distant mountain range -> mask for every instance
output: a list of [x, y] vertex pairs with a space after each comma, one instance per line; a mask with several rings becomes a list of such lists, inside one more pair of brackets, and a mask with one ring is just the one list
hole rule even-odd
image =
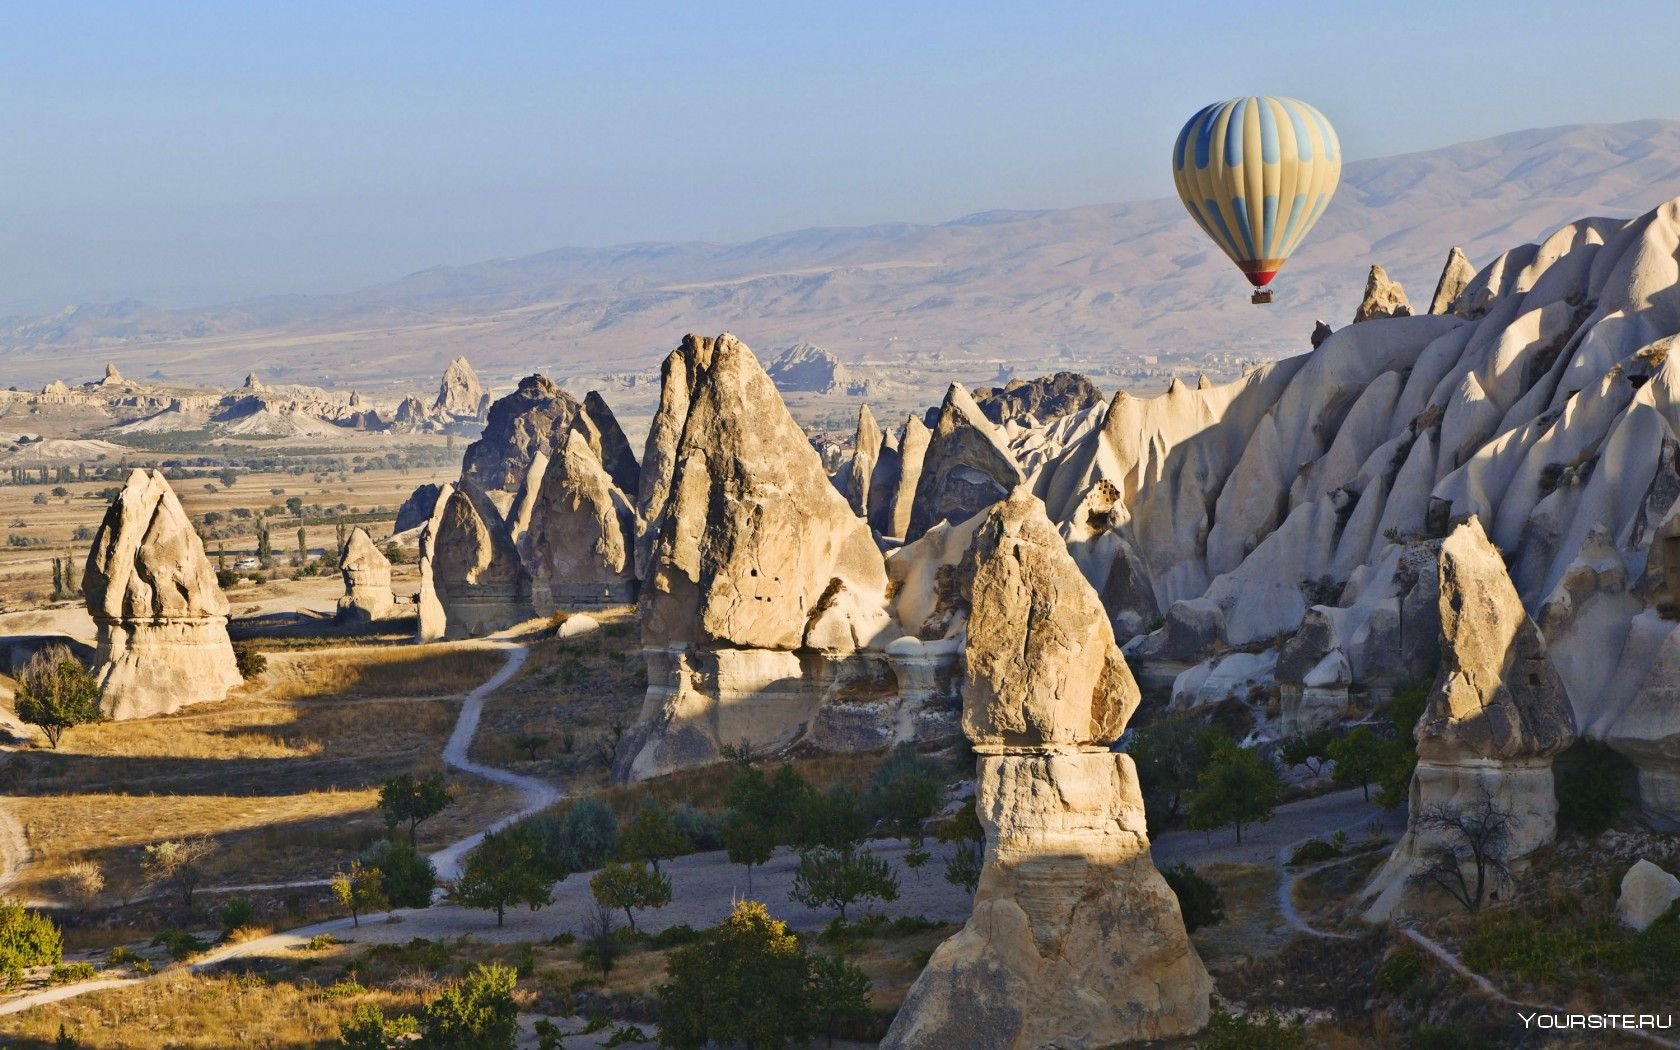
[[767, 358], [772, 350], [809, 340], [851, 361], [972, 374], [985, 361], [1019, 362], [1025, 368], [1126, 361], [1146, 354], [1186, 364], [1211, 356], [1266, 358], [1304, 350], [1315, 318], [1339, 325], [1350, 318], [1370, 263], [1381, 263], [1423, 309], [1450, 246], [1461, 245], [1478, 268], [1496, 252], [1587, 214], [1632, 215], [1680, 193], [1680, 120], [1527, 130], [1425, 152], [1348, 163], [1337, 198], [1279, 280], [1277, 304], [1251, 307], [1242, 278], [1172, 199], [1028, 212], [990, 212], [935, 225], [901, 224], [797, 231], [740, 244], [675, 243], [551, 251], [528, 257], [422, 271], [393, 282], [338, 295], [268, 297], [206, 309], [166, 311], [131, 301], [0, 321], [0, 381], [24, 385], [94, 376], [109, 359], [131, 374], [160, 373], [172, 380], [230, 383], [254, 367], [279, 381], [361, 385], [434, 376], [460, 353], [492, 381], [539, 369], [561, 376], [648, 368], [687, 331], [734, 331]]

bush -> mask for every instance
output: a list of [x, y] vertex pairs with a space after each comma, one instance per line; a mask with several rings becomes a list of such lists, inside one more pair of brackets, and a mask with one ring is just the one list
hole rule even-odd
[[47, 984], [52, 985], [70, 984], [92, 979], [97, 975], [97, 971], [93, 964], [86, 962], [78, 962], [67, 964], [59, 964], [54, 966], [48, 978]]
[[1341, 850], [1330, 843], [1317, 838], [1307, 840], [1294, 850], [1288, 860], [1289, 866], [1296, 866], [1316, 863], [1341, 857]]
[[[226, 590], [236, 585], [242, 577], [240, 573], [234, 570], [224, 569], [219, 569], [216, 573], [218, 585], [221, 589]], [[236, 648], [236, 659], [238, 653]]]
[[[262, 652], [246, 644], [235, 646], [236, 667], [241, 677], [247, 680], [259, 677], [267, 670], [267, 658]], [[253, 576], [253, 582], [263, 582], [260, 578]]]
[[97, 904], [105, 884], [103, 871], [96, 862], [85, 860], [69, 864], [58, 880], [59, 892], [77, 908], [86, 912]]
[[516, 973], [512, 968], [497, 964], [480, 964], [460, 983], [449, 988], [425, 1008], [421, 1021], [422, 1043], [428, 1050], [513, 1050], [519, 1033], [516, 1005], [512, 995], [516, 981]]
[[668, 958], [668, 981], [658, 988], [662, 1044], [680, 1050], [697, 1050], [710, 1044], [778, 1047], [807, 1041], [813, 1030], [810, 960], [800, 940], [758, 902], [739, 902], [730, 917], [695, 944], [674, 951]]
[[672, 822], [678, 833], [686, 838], [691, 851], [708, 851], [722, 848], [721, 821], [719, 817], [704, 813], [685, 803], [680, 805], [672, 812]]
[[151, 941], [152, 946], [160, 946], [165, 947], [172, 960], [180, 961], [207, 950], [211, 945], [186, 931], [175, 929], [168, 929], [157, 934]]
[[1216, 1008], [1199, 1043], [1201, 1050], [1306, 1050], [1309, 1044], [1299, 1024], [1285, 1022], [1269, 1010], [1259, 1017], [1251, 1018], [1228, 1014]]
[[1375, 985], [1379, 991], [1392, 996], [1404, 996], [1417, 986], [1423, 974], [1423, 954], [1409, 943], [1402, 943], [1391, 952], [1378, 968], [1375, 975]]
[[650, 943], [653, 948], [662, 950], [691, 944], [702, 935], [686, 923], [679, 923], [659, 932], [652, 937]]
[[1629, 761], [1613, 749], [1601, 742], [1582, 739], [1558, 756], [1554, 763], [1554, 788], [1558, 804], [1558, 824], [1561, 829], [1591, 838], [1610, 828], [1634, 797], [1635, 769]]
[[382, 872], [384, 891], [391, 907], [422, 908], [429, 907], [437, 878], [434, 865], [404, 840], [381, 839], [364, 851], [359, 858], [364, 868], [375, 868]]
[[1182, 863], [1163, 869], [1162, 875], [1177, 897], [1187, 932], [1193, 932], [1200, 927], [1219, 924], [1225, 917], [1222, 896], [1217, 888], [1188, 865]]
[[419, 1032], [418, 1020], [409, 1014], [387, 1020], [379, 1007], [369, 1003], [358, 1006], [351, 1020], [341, 1024], [339, 1046], [345, 1050], [390, 1050], [395, 1047], [413, 1045], [409, 1038]]
[[222, 925], [224, 938], [233, 931], [249, 925], [255, 917], [255, 908], [250, 901], [242, 898], [236, 898], [228, 902], [219, 910], [218, 917]]
[[26, 910], [20, 901], [0, 899], [0, 988], [10, 988], [21, 976], [23, 970], [29, 967], [58, 963], [62, 957], [62, 939], [58, 927], [43, 914]]
[[617, 823], [611, 808], [597, 798], [584, 798], [573, 802], [562, 813], [546, 812], [523, 820], [518, 826], [530, 833], [553, 877], [558, 880], [576, 872], [597, 869], [612, 856], [617, 840]]

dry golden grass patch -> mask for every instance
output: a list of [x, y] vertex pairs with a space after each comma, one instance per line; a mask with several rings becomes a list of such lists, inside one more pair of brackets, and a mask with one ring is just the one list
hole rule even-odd
[[[399, 773], [439, 768], [441, 751], [460, 709], [458, 694], [481, 683], [506, 662], [507, 652], [468, 644], [290, 654], [273, 659], [264, 681], [223, 702], [193, 706], [171, 716], [79, 727], [67, 734], [59, 749], [21, 751], [0, 772], [8, 806], [24, 825], [35, 861], [21, 873], [20, 891], [52, 895], [54, 881], [73, 861], [92, 860], [107, 873], [106, 901], [121, 900], [137, 881], [141, 850], [149, 843], [197, 835], [211, 836], [219, 846], [209, 865], [212, 883], [263, 883], [322, 878], [386, 830], [376, 807], [379, 782]], [[452, 775], [456, 804], [420, 826], [420, 847], [438, 849], [518, 807], [516, 791], [475, 778]]]
[[83, 1047], [129, 1050], [177, 1050], [182, 1047], [221, 1050], [233, 1046], [264, 1047], [318, 1047], [335, 1045], [340, 1027], [363, 1004], [372, 1003], [389, 1014], [419, 1011], [424, 997], [416, 990], [334, 988], [307, 982], [270, 982], [242, 975], [202, 976], [181, 972], [166, 974], [143, 985], [94, 993], [0, 1019], [0, 1029], [9, 1045], [52, 1047], [60, 1026]]

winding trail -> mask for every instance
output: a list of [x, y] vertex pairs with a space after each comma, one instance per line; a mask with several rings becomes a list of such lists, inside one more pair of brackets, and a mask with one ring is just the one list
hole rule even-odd
[[[462, 858], [481, 841], [486, 833], [497, 831], [562, 799], [562, 793], [546, 782], [470, 761], [467, 755], [478, 728], [486, 698], [513, 678], [525, 664], [530, 653], [526, 645], [501, 638], [492, 640], [508, 651], [508, 659], [494, 675], [465, 696], [460, 714], [442, 755], [445, 765], [519, 790], [524, 803], [518, 811], [430, 855], [441, 879], [458, 878]], [[340, 918], [279, 932], [245, 942], [215, 948], [190, 962], [185, 968], [193, 973], [211, 969], [231, 959], [289, 949], [320, 933], [340, 933], [354, 927], [351, 918]], [[46, 988], [0, 1003], [0, 1015], [11, 1014], [90, 993], [140, 984], [177, 969], [172, 967], [148, 977], [106, 978]], [[205, 887], [201, 892], [291, 888], [324, 885], [327, 880], [304, 880], [244, 887]], [[16, 843], [9, 842], [8, 820], [15, 826], [16, 821], [0, 810], [0, 863], [7, 861], [14, 848], [23, 849], [21, 834]], [[0, 887], [10, 876], [12, 865], [0, 868]], [[392, 914], [401, 918], [419, 912], [401, 908]]]

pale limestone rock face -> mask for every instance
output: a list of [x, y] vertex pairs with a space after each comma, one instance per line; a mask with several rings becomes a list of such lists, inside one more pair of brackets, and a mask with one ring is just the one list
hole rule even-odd
[[521, 380], [515, 391], [493, 402], [486, 412], [482, 436], [468, 447], [463, 457], [462, 476], [493, 496], [510, 497], [521, 485], [537, 453], [552, 454], [583, 409], [578, 400], [543, 374], [534, 374]]
[[456, 357], [447, 367], [440, 383], [439, 391], [433, 405], [433, 412], [442, 415], [472, 419], [478, 418], [484, 393], [479, 379], [465, 357]]
[[1622, 879], [1617, 905], [1618, 918], [1621, 923], [1642, 932], [1666, 913], [1676, 900], [1680, 900], [1680, 879], [1649, 861], [1641, 859], [1631, 866]]
[[479, 637], [502, 631], [533, 616], [530, 580], [501, 516], [480, 487], [469, 481], [463, 481], [444, 505], [430, 549], [429, 568], [436, 597], [446, 617], [445, 638]]
[[95, 667], [101, 690], [101, 708], [108, 717], [119, 720], [168, 713], [190, 704], [219, 700], [242, 681], [226, 628], [228, 606], [200, 541], [172, 489], [161, 473], [135, 470], [107, 511], [90, 550], [82, 582], [83, 594], [98, 631]]
[[417, 597], [418, 626], [417, 641], [424, 642], [440, 640], [445, 637], [448, 627], [447, 616], [440, 597], [435, 577], [437, 544], [445, 512], [455, 492], [455, 485], [445, 482], [434, 494], [429, 515], [421, 526], [419, 565], [421, 580], [421, 589]]
[[1116, 645], [1107, 614], [1045, 514], [1042, 503], [1021, 489], [986, 513], [972, 541], [972, 572], [966, 583], [969, 607], [967, 673], [964, 689], [964, 733], [978, 746], [1082, 745], [1116, 740], [1141, 697]]
[[[778, 749], [802, 739], [837, 749], [880, 746], [878, 726], [895, 724], [897, 695], [888, 661], [873, 644], [889, 633], [885, 565], [866, 523], [851, 511], [751, 352], [731, 335], [710, 340], [691, 337], [665, 361], [665, 386], [644, 457], [642, 507], [649, 558], [638, 608], [650, 683], [640, 718], [621, 746], [614, 777], [637, 780], [716, 761], [726, 744]], [[824, 713], [824, 706], [843, 699], [848, 710]]]
[[615, 486], [583, 433], [575, 428], [547, 467], [534, 503], [521, 551], [532, 578], [532, 603], [539, 616], [559, 610], [622, 604], [634, 599], [635, 577], [632, 564], [635, 516], [627, 498]]
[[1138, 695], [1095, 597], [1035, 499], [1019, 492], [987, 512], [975, 532], [963, 724], [979, 750], [976, 810], [987, 837], [983, 869], [969, 923], [934, 952], [881, 1045], [887, 1048], [1093, 1048], [1193, 1033], [1207, 1023], [1211, 982], [1185, 932], [1177, 900], [1150, 860], [1140, 786], [1130, 757], [1089, 746], [1123, 727]]
[[909, 532], [916, 493], [932, 434], [919, 417], [912, 413], [907, 419], [899, 449], [899, 467], [896, 485], [884, 511], [883, 535], [904, 539]]
[[867, 518], [871, 499], [871, 482], [880, 456], [884, 435], [866, 404], [860, 407], [854, 443], [854, 454], [847, 466], [842, 490], [856, 515]]
[[[587, 393], [580, 410], [572, 424], [572, 429], [582, 432], [595, 456], [615, 486], [631, 500], [640, 492], [640, 468], [628, 441], [614, 413], [599, 392], [591, 390]], [[566, 438], [555, 434], [554, 447], [562, 446]]]
[[340, 570], [347, 593], [338, 601], [338, 619], [349, 622], [370, 622], [384, 618], [390, 614], [394, 604], [391, 582], [391, 566], [389, 561], [374, 543], [365, 529], [358, 526], [350, 534], [340, 552]]
[[1442, 665], [1416, 731], [1419, 760], [1411, 785], [1411, 826], [1366, 891], [1372, 902], [1366, 917], [1378, 921], [1417, 902], [1408, 882], [1440, 835], [1417, 825], [1418, 817], [1428, 806], [1476, 806], [1485, 787], [1497, 808], [1515, 818], [1504, 857], [1512, 862], [1555, 839], [1556, 808], [1551, 767], [1553, 757], [1575, 740], [1575, 725], [1563, 682], [1547, 656], [1544, 638], [1524, 610], [1498, 551], [1487, 539], [1477, 518], [1457, 527], [1441, 546], [1439, 569]]
[[1455, 245], [1450, 251], [1437, 284], [1428, 310], [1429, 314], [1442, 314], [1453, 312], [1454, 304], [1476, 276], [1476, 271], [1460, 248]]
[[906, 539], [915, 540], [940, 521], [962, 521], [1005, 497], [1026, 479], [1001, 436], [971, 397], [959, 384], [950, 385], [919, 472]]
[[1380, 318], [1410, 316], [1411, 311], [1402, 287], [1398, 282], [1391, 280], [1381, 266], [1373, 265], [1368, 275], [1364, 296], [1354, 316], [1354, 323]]

